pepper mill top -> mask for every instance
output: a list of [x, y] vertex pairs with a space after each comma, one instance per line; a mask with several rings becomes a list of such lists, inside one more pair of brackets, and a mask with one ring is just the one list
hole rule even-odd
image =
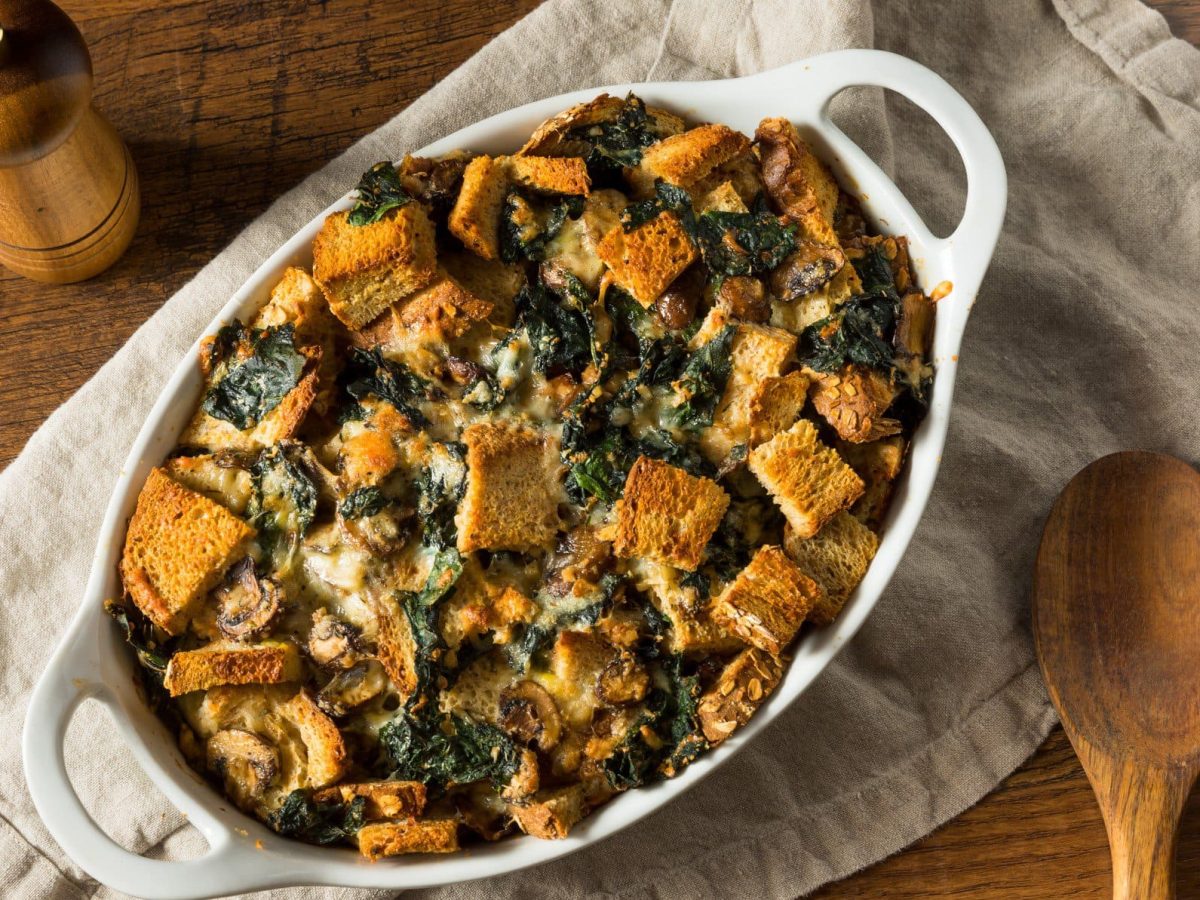
[[74, 130], [88, 109], [92, 93], [91, 59], [82, 36], [70, 18], [49, 0], [0, 0], [0, 167], [23, 165], [45, 156], [59, 146]]

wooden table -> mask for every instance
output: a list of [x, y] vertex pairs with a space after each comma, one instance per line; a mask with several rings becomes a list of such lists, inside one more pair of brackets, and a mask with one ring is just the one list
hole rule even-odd
[[[497, 3], [445, 0], [371, 4], [362, 0], [315, 4], [301, 0], [180, 2], [176, 0], [60, 0], [87, 37], [95, 61], [98, 106], [119, 126], [139, 164], [145, 202], [140, 235], [118, 266], [91, 282], [65, 287], [40, 286], [0, 272], [0, 467], [11, 460], [38, 425], [120, 347], [136, 327], [275, 198], [428, 89], [497, 33], [538, 4], [538, 0]], [[979, 805], [905, 852], [818, 894], [823, 898], [983, 898], [1106, 897], [1110, 891], [1105, 834], [1088, 785], [1060, 728], [1032, 759]], [[1180, 897], [1200, 896], [1200, 793], [1185, 818], [1181, 848]], [[1178, 34], [1200, 44], [1200, 0], [1156, 0]], [[304, 78], [297, 77], [295, 47], [305, 47]]]

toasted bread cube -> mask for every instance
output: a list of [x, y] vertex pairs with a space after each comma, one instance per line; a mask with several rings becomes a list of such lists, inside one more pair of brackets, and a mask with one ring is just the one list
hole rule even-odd
[[456, 516], [458, 550], [465, 553], [480, 549], [527, 551], [550, 545], [559, 526], [558, 505], [562, 492], [557, 440], [549, 434], [530, 427], [505, 423], [480, 422], [472, 425], [462, 433], [467, 447], [467, 487]]
[[449, 230], [470, 250], [487, 260], [496, 260], [499, 256], [500, 217], [508, 187], [505, 160], [480, 155], [472, 160], [464, 171], [461, 189], [448, 219]]
[[406, 701], [418, 687], [417, 664], [417, 649], [409, 618], [392, 594], [388, 592], [378, 592], [372, 599], [372, 606], [376, 621], [376, 655], [401, 699]]
[[418, 781], [387, 780], [381, 781], [336, 784], [315, 793], [313, 799], [318, 803], [335, 803], [348, 804], [360, 797], [364, 799], [364, 818], [368, 820], [387, 819], [414, 819], [423, 812], [426, 801], [426, 786]]
[[864, 484], [857, 474], [841, 460], [837, 453], [819, 442], [814, 424], [802, 418], [790, 428], [752, 450], [748, 458], [748, 467], [771, 495], [796, 533], [803, 538], [810, 537], [838, 512], [850, 506], [863, 493]]
[[420, 204], [411, 201], [373, 224], [358, 226], [348, 223], [348, 212], [338, 212], [327, 217], [313, 244], [313, 276], [324, 292], [334, 315], [350, 329], [359, 329], [368, 324], [390, 305], [403, 299], [430, 282], [435, 274], [434, 228]]
[[835, 373], [820, 373], [810, 389], [813, 406], [835, 429], [842, 440], [852, 443], [868, 442], [899, 433], [901, 423], [884, 415], [896, 396], [896, 390], [892, 381], [879, 372], [848, 364]]
[[722, 592], [714, 604], [712, 614], [714, 619], [747, 643], [778, 656], [794, 637], [806, 617], [819, 599], [820, 587], [795, 565], [781, 547], [761, 546], [750, 562]]
[[713, 744], [723, 741], [739, 727], [744, 726], [777, 685], [782, 675], [782, 659], [751, 646], [739, 654], [725, 666], [717, 680], [702, 697], [698, 706], [698, 715], [704, 735]]
[[[694, 201], [700, 201], [695, 210], [699, 213], [704, 211], [701, 207], [706, 197], [726, 184], [730, 185], [741, 202], [740, 209], [730, 208], [726, 211], [746, 212], [765, 191], [758, 159], [752, 147], [745, 152], [732, 158], [716, 167], [707, 175], [686, 188]], [[722, 195], [728, 199], [730, 195]]]
[[732, 182], [726, 181], [706, 192], [695, 206], [696, 213], [701, 214], [711, 211], [721, 212], [744, 213], [748, 212], [748, 208], [738, 193]]
[[300, 736], [305, 748], [305, 787], [317, 789], [325, 787], [342, 779], [347, 768], [347, 752], [341, 733], [334, 722], [323, 712], [307, 689], [301, 689], [289, 700], [278, 708], [278, 712]]
[[216, 584], [230, 565], [245, 554], [245, 545], [256, 533], [254, 529], [221, 505], [175, 482], [161, 469], [153, 469], [148, 476], [128, 527], [120, 568], [125, 589], [142, 612], [167, 633], [174, 635], [182, 632], [196, 602]]
[[879, 540], [876, 534], [848, 512], [841, 512], [824, 525], [816, 535], [807, 539], [800, 539], [789, 529], [785, 530], [785, 548], [798, 567], [820, 586], [820, 595], [808, 616], [815, 624], [826, 625], [834, 620], [866, 573], [877, 551]]
[[450, 853], [460, 849], [458, 838], [458, 825], [455, 819], [425, 819], [412, 821], [391, 821], [367, 823], [358, 832], [356, 838], [361, 854], [371, 861], [386, 857], [416, 853]]
[[748, 415], [750, 432], [749, 437], [750, 446], [754, 447], [770, 439], [776, 434], [790, 428], [800, 416], [807, 397], [809, 382], [808, 376], [797, 370], [782, 376], [767, 376], [753, 390], [750, 397]]
[[510, 805], [509, 812], [524, 833], [540, 838], [556, 840], [565, 838], [573, 826], [582, 819], [585, 812], [585, 791], [583, 785], [577, 783], [560, 788], [538, 792], [531, 801], [522, 805]]
[[710, 603], [701, 600], [695, 587], [680, 585], [678, 569], [653, 561], [643, 559], [634, 561], [629, 569], [639, 590], [646, 594], [654, 605], [669, 621], [671, 626], [667, 646], [672, 653], [721, 654], [733, 652], [742, 648], [743, 642], [713, 620]]
[[[542, 123], [519, 151], [519, 155], [550, 156], [580, 156], [586, 154], [589, 148], [587, 141], [578, 139], [572, 132], [589, 126], [616, 121], [624, 110], [626, 103], [624, 99], [602, 94], [590, 101], [573, 106]], [[648, 119], [648, 131], [660, 138], [683, 131], [685, 126], [683, 119], [662, 109], [648, 106], [646, 110]]]
[[218, 685], [275, 684], [298, 680], [301, 675], [300, 657], [294, 644], [274, 642], [251, 645], [240, 645], [229, 642], [216, 642], [196, 650], [180, 651], [172, 655], [168, 663], [164, 685], [172, 697], [199, 690], [205, 690]]
[[343, 329], [331, 313], [324, 294], [317, 282], [304, 270], [296, 267], [289, 267], [271, 292], [269, 302], [262, 307], [253, 321], [252, 326], [259, 329], [293, 323], [296, 342], [299, 347], [311, 346], [320, 347], [321, 353], [315, 369], [318, 376], [313, 407], [320, 414], [326, 413], [335, 401], [336, 377], [340, 367], [339, 338]]
[[224, 506], [239, 516], [243, 514], [251, 496], [252, 484], [249, 472], [239, 466], [227, 464], [224, 456], [217, 454], [202, 454], [172, 458], [163, 464], [163, 468], [172, 479], [184, 487]]
[[720, 522], [729, 504], [729, 497], [721, 487], [708, 478], [692, 476], [683, 470], [664, 462], [641, 456], [635, 461], [626, 481], [623, 498], [616, 504], [617, 521], [613, 552], [620, 557], [643, 557], [690, 571], [695, 570], [700, 563], [704, 549]]
[[851, 508], [851, 513], [868, 527], [877, 529], [888, 507], [895, 488], [895, 481], [902, 467], [907, 444], [902, 436], [896, 435], [874, 442], [855, 444], [840, 441], [836, 446], [837, 451], [865, 482], [865, 492]]
[[527, 281], [521, 266], [515, 263], [505, 263], [499, 260], [485, 260], [467, 250], [442, 253], [438, 258], [452, 278], [468, 292], [491, 305], [490, 321], [502, 327], [510, 327], [515, 319], [515, 297]]
[[518, 156], [506, 158], [510, 178], [515, 183], [538, 192], [569, 195], [587, 195], [590, 191], [590, 179], [583, 159], [578, 157]]
[[443, 269], [439, 268], [438, 274], [433, 282], [393, 308], [396, 312], [396, 319], [400, 330], [421, 332], [429, 341], [448, 341], [462, 335], [475, 323], [485, 320], [492, 311], [492, 303], [475, 295], [454, 279]]
[[642, 306], [649, 308], [669, 285], [698, 257], [698, 251], [677, 217], [669, 211], [664, 211], [655, 218], [640, 225], [627, 233], [621, 224], [611, 229], [597, 247], [597, 255], [609, 268], [616, 283], [631, 294]]
[[722, 124], [706, 124], [663, 139], [643, 151], [641, 163], [627, 175], [637, 196], [646, 197], [653, 195], [655, 181], [659, 179], [686, 188], [701, 180], [721, 164], [746, 152], [750, 147], [750, 142], [744, 135]]
[[811, 292], [794, 300], [784, 301], [777, 298], [772, 302], [771, 324], [799, 334], [807, 327], [829, 316], [842, 304], [862, 290], [861, 281], [853, 265], [843, 265], [830, 280]]
[[761, 121], [755, 135], [760, 154], [764, 182], [778, 212], [800, 226], [800, 237], [835, 247], [841, 247], [833, 224], [839, 193], [837, 182], [788, 120], [781, 118], [769, 118]]

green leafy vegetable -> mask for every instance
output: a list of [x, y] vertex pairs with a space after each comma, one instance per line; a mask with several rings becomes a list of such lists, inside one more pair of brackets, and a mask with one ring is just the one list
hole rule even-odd
[[389, 778], [420, 781], [438, 790], [488, 779], [498, 790], [506, 785], [519, 769], [520, 751], [509, 737], [494, 726], [459, 715], [439, 716], [426, 721], [416, 721], [404, 714], [399, 714], [379, 730], [379, 742], [391, 771]]
[[656, 141], [656, 137], [650, 130], [652, 122], [641, 99], [631, 93], [626, 96], [623, 109], [615, 120], [576, 127], [568, 133], [569, 137], [589, 143], [590, 148], [585, 158], [586, 165], [592, 174], [601, 176], [619, 173], [622, 168], [635, 167], [641, 162], [643, 149]]
[[107, 600], [103, 603], [105, 612], [112, 617], [120, 628], [127, 643], [134, 649], [138, 662], [143, 668], [154, 674], [160, 684], [166, 670], [170, 655], [169, 641], [139, 609], [122, 601]]
[[[220, 354], [220, 359], [228, 362], [228, 369], [208, 390], [202, 404], [203, 410], [209, 415], [229, 422], [242, 431], [251, 428], [279, 404], [297, 385], [307, 359], [295, 349], [293, 324], [245, 332], [238, 326], [236, 332], [222, 329], [209, 354]], [[243, 359], [233, 358], [233, 349], [244, 340], [250, 340], [250, 355]]]
[[359, 348], [353, 348], [342, 377], [345, 393], [355, 400], [360, 401], [373, 397], [388, 402], [418, 427], [428, 424], [425, 417], [414, 404], [431, 397], [430, 383], [414, 373], [402, 363], [386, 359], [379, 349], [364, 350]]
[[706, 264], [713, 273], [728, 276], [760, 274], [775, 268], [795, 249], [796, 226], [785, 224], [766, 208], [746, 213], [710, 211], [700, 216], [697, 227], [698, 241]]
[[465, 489], [466, 480], [465, 447], [459, 443], [435, 444], [431, 451], [431, 462], [422, 471], [416, 483], [418, 494], [417, 514], [422, 524], [422, 543], [444, 551], [455, 546], [457, 535], [455, 520], [458, 503]]
[[522, 287], [516, 299], [519, 322], [526, 330], [534, 355], [533, 364], [535, 370], [549, 378], [565, 373], [578, 375], [593, 361], [594, 329], [589, 313], [575, 301], [565, 301], [539, 282]]
[[294, 541], [303, 535], [316, 516], [318, 497], [316, 486], [300, 463], [298, 453], [294, 445], [278, 444], [263, 452], [251, 468], [252, 493], [247, 509], [247, 519], [264, 535], [272, 540], [287, 535]]
[[338, 507], [339, 514], [345, 519], [354, 519], [374, 516], [383, 510], [390, 502], [378, 487], [369, 486], [356, 489], [343, 498]]
[[530, 197], [513, 190], [506, 196], [501, 217], [500, 242], [500, 256], [506, 262], [514, 262], [521, 259], [536, 261], [544, 259], [547, 245], [558, 234], [569, 217], [576, 217], [582, 212], [583, 198], [579, 196], [564, 196], [552, 201], [542, 198]]
[[554, 640], [560, 631], [580, 626], [591, 626], [598, 622], [604, 611], [611, 603], [622, 583], [621, 577], [614, 573], [606, 573], [589, 596], [574, 599], [570, 609], [557, 609], [551, 604], [547, 604], [550, 611], [544, 612], [533, 622], [526, 626], [518, 638], [505, 646], [505, 655], [510, 665], [518, 671], [526, 672], [533, 657]]
[[356, 187], [357, 201], [348, 215], [348, 223], [355, 226], [362, 226], [378, 222], [391, 210], [404, 206], [413, 199], [403, 187], [399, 174], [390, 160], [377, 163], [364, 173]]
[[692, 354], [677, 381], [677, 402], [673, 411], [674, 423], [683, 428], [696, 429], [710, 426], [731, 372], [731, 346], [737, 327], [730, 324]]
[[409, 622], [416, 647], [417, 689], [409, 699], [408, 709], [432, 708], [439, 662], [442, 655], [443, 644], [440, 629], [440, 615], [443, 602], [449, 598], [462, 572], [462, 559], [456, 549], [446, 549], [438, 553], [424, 587], [420, 592], [401, 591], [397, 599]]
[[625, 232], [631, 231], [641, 225], [658, 217], [662, 212], [667, 211], [674, 213], [688, 234], [695, 237], [697, 233], [696, 218], [690, 195], [682, 188], [659, 179], [655, 183], [655, 197], [626, 206], [620, 214], [620, 220]]
[[298, 838], [310, 843], [324, 845], [352, 839], [363, 826], [365, 798], [359, 796], [349, 803], [316, 803], [307, 790], [298, 789], [291, 792], [280, 807], [269, 815], [268, 824], [281, 835]]

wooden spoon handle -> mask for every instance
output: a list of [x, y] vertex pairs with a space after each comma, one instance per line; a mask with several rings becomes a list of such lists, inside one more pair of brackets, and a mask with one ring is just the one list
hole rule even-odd
[[1115, 759], [1077, 739], [1073, 739], [1098, 799], [1108, 834], [1113, 867], [1114, 900], [1172, 900], [1175, 896], [1175, 859], [1178, 830], [1183, 810], [1197, 775], [1195, 766], [1157, 767], [1129, 758]]

